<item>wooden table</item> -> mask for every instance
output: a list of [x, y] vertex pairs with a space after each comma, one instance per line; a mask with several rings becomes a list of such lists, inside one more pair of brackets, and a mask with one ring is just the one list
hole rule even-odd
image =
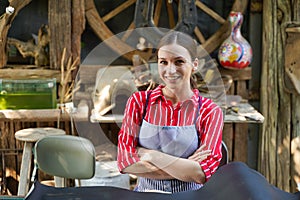
[[66, 120], [70, 120], [71, 117], [75, 118], [78, 120], [89, 120], [88, 117], [88, 110], [87, 105], [79, 105], [81, 106], [77, 108], [72, 111], [68, 111], [68, 110], [63, 111], [60, 109], [30, 109], [8, 110], [0, 110], [0, 121], [20, 121], [24, 122], [49, 121]]
[[[264, 119], [263, 115], [256, 110], [253, 106], [248, 103], [241, 103], [226, 109], [225, 119], [224, 117], [224, 123], [263, 123]], [[123, 117], [123, 115], [117, 114], [109, 114], [102, 116], [96, 114], [96, 113], [92, 112], [92, 114], [90, 117], [90, 121], [93, 123], [122, 123]]]

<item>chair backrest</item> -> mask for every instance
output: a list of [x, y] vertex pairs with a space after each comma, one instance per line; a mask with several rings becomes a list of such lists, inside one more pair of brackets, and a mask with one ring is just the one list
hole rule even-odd
[[220, 167], [228, 163], [228, 150], [226, 145], [224, 141], [222, 141], [222, 158], [220, 162], [219, 167]]
[[95, 152], [94, 145], [87, 139], [82, 137], [67, 135], [61, 135], [59, 136], [48, 136], [43, 138], [36, 142], [34, 149], [35, 164], [36, 164], [38, 169], [50, 175], [66, 178], [75, 179], [88, 179], [93, 177], [95, 173]]

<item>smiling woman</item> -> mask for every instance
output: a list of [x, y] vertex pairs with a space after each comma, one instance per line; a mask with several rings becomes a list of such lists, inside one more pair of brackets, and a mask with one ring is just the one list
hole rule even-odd
[[118, 138], [118, 164], [119, 170], [123, 173], [130, 173], [138, 176], [137, 186], [135, 187], [135, 191], [158, 191], [172, 193], [199, 189], [216, 171], [222, 157], [221, 146], [222, 138], [223, 116], [221, 108], [216, 105], [212, 100], [202, 97], [198, 91], [191, 82], [191, 77], [193, 72], [198, 65], [198, 60], [196, 56], [197, 45], [193, 38], [183, 32], [171, 31], [162, 38], [158, 46], [158, 72], [163, 83], [153, 90], [136, 92], [128, 99], [124, 114], [124, 118]]

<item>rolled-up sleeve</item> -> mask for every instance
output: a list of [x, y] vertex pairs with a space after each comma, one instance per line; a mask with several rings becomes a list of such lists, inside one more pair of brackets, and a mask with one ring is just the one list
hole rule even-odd
[[222, 157], [222, 141], [223, 119], [223, 113], [221, 108], [214, 104], [210, 104], [206, 109], [204, 109], [201, 122], [201, 131], [200, 138], [201, 144], [205, 144], [205, 149], [209, 149], [213, 151], [212, 152], [210, 156], [206, 159], [199, 163], [205, 175], [205, 181], [208, 181], [218, 168]]
[[124, 113], [124, 117], [121, 128], [118, 135], [118, 147], [117, 162], [119, 171], [122, 173], [125, 168], [131, 165], [136, 162], [140, 161], [137, 151], [138, 141], [138, 133], [140, 128], [140, 124], [142, 119], [142, 114], [141, 110], [143, 109], [143, 104], [144, 95], [141, 93], [135, 93], [128, 99], [126, 107]]

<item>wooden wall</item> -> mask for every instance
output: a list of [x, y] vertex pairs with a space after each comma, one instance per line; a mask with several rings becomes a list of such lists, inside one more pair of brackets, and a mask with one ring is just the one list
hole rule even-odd
[[[300, 183], [299, 176], [300, 172], [299, 170], [300, 162], [299, 158], [295, 161], [292, 152], [292, 141], [300, 137], [300, 95], [289, 90], [286, 85], [285, 60], [285, 48], [287, 39], [286, 28], [291, 22], [299, 22], [300, 18], [299, 12], [300, 6], [300, 1], [272, 0], [263, 1], [263, 45], [261, 87], [261, 109], [262, 113], [265, 117], [265, 121], [262, 127], [261, 133], [260, 144], [259, 171], [266, 176], [270, 183], [284, 190], [293, 192], [297, 191], [296, 186], [296, 180]], [[299, 47], [297, 51], [291, 51], [286, 53], [299, 57]], [[300, 63], [296, 63], [298, 67]], [[298, 152], [299, 154], [299, 145]]]

